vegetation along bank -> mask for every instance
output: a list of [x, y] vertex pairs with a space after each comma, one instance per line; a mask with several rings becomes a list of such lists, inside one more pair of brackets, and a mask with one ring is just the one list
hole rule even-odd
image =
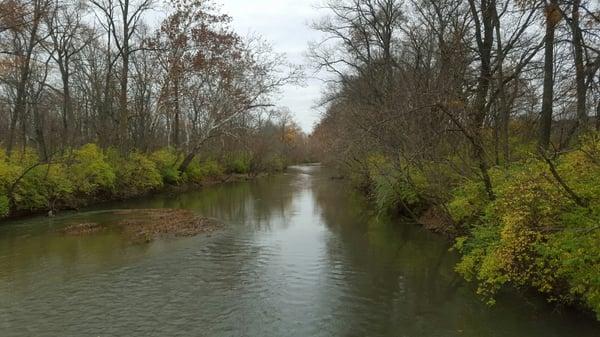
[[241, 37], [231, 27], [231, 17], [219, 12], [219, 7], [210, 1], [167, 0], [161, 8], [166, 13], [150, 23], [148, 16], [156, 7], [156, 1], [64, 1], [36, 0], [32, 1], [0, 1], [0, 217], [67, 208], [76, 208], [96, 201], [134, 197], [169, 186], [206, 183], [233, 174], [255, 174], [261, 172], [282, 170], [287, 164], [307, 160], [304, 150], [307, 137], [292, 119], [289, 110], [275, 106], [274, 102], [283, 86], [297, 83], [301, 77], [300, 69], [290, 63], [259, 36]]
[[21, 215], [66, 209], [76, 209], [97, 202], [135, 197], [170, 188], [188, 188], [248, 177], [261, 173], [282, 171], [287, 164], [287, 159], [277, 156], [261, 161], [254, 159], [250, 152], [237, 152], [228, 154], [218, 159], [206, 158], [194, 158], [183, 171], [179, 170], [184, 156], [167, 147], [148, 154], [132, 152], [125, 155], [114, 149], [101, 150], [96, 144], [88, 144], [76, 149], [53, 157], [52, 161], [41, 161], [35, 150], [29, 149], [9, 156], [0, 149], [0, 218], [15, 215]]
[[371, 196], [382, 212], [401, 212], [453, 237], [456, 250], [463, 256], [455, 269], [468, 280], [476, 284], [477, 291], [490, 305], [501, 288], [535, 289], [557, 304], [577, 305], [600, 316], [600, 58], [599, 47], [600, 20], [598, 2], [585, 0], [511, 1], [444, 0], [382, 1], [328, 1], [328, 14], [312, 26], [325, 36], [311, 48], [310, 55], [317, 69], [328, 71], [332, 83], [324, 97], [327, 110], [312, 136], [323, 161], [338, 168], [360, 188]]

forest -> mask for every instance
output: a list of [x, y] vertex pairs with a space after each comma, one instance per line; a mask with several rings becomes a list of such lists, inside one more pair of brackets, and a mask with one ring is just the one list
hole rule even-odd
[[[242, 36], [232, 28], [232, 17], [221, 12], [217, 2], [197, 0], [0, 0], [0, 218], [84, 207], [95, 202], [135, 197], [172, 187], [204, 185], [233, 176], [283, 171], [290, 164], [320, 161], [370, 198], [380, 214], [401, 215], [449, 238], [460, 259], [454, 270], [470, 283], [483, 300], [492, 306], [505, 288], [538, 293], [555, 305], [581, 308], [600, 319], [600, 5], [597, 0], [325, 0], [316, 5], [324, 15], [310, 24], [321, 38], [309, 44], [306, 57], [312, 70], [292, 63], [259, 35]], [[277, 105], [283, 87], [302, 84], [307, 76], [320, 77], [327, 85], [318, 105], [324, 113], [309, 136], [297, 125], [290, 110]]]
[[309, 56], [316, 68], [329, 74], [328, 87], [322, 103], [327, 110], [311, 137], [323, 162], [338, 167], [346, 178], [372, 198], [381, 212], [399, 213], [413, 218], [428, 228], [451, 237], [461, 257], [456, 269], [462, 276], [476, 285], [476, 291], [487, 302], [493, 305], [499, 292], [507, 288], [539, 292], [557, 306], [576, 306], [600, 316], [600, 9], [597, 1], [575, 0], [330, 0], [323, 6], [329, 13], [312, 25], [326, 37], [311, 45]]
[[231, 27], [231, 17], [219, 12], [219, 6], [209, 1], [176, 0], [165, 2], [146, 0], [92, 0], [74, 1], [52, 0], [1, 0], [0, 5], [0, 217], [66, 208], [76, 208], [94, 201], [130, 197], [161, 189], [164, 185], [199, 184], [220, 178], [225, 174], [243, 174], [282, 170], [288, 163], [305, 161], [307, 137], [293, 120], [290, 110], [276, 106], [274, 101], [283, 85], [301, 82], [303, 70], [288, 62], [285, 55], [278, 53], [260, 36], [240, 36]]

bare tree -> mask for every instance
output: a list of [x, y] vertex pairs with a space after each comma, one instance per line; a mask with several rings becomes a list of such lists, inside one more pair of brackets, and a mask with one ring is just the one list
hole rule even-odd
[[21, 4], [15, 8], [18, 22], [9, 30], [12, 47], [10, 54], [12, 54], [12, 63], [15, 68], [15, 92], [14, 105], [10, 117], [10, 122], [9, 133], [7, 143], [7, 151], [10, 155], [13, 149], [15, 141], [17, 124], [18, 120], [23, 118], [27, 107], [27, 90], [31, 74], [31, 69], [36, 48], [44, 41], [46, 37], [42, 27], [44, 20], [50, 9], [51, 4], [51, 0], [32, 0]]
[[139, 50], [139, 46], [134, 46], [133, 41], [134, 35], [139, 28], [144, 13], [148, 10], [152, 8], [153, 0], [141, 0], [137, 1], [123, 0], [91, 0], [92, 4], [101, 12], [105, 19], [104, 27], [108, 35], [112, 35], [113, 40], [119, 56], [121, 60], [121, 68], [119, 81], [120, 89], [119, 95], [118, 138], [120, 143], [123, 148], [127, 147], [129, 111], [128, 110], [128, 86], [129, 80], [130, 58], [132, 54]]
[[554, 86], [554, 59], [555, 37], [556, 27], [561, 18], [560, 10], [558, 0], [545, 0], [545, 36], [544, 69], [544, 80], [542, 106], [539, 137], [539, 147], [544, 150], [548, 148], [550, 144], [553, 114]]
[[242, 45], [229, 46], [231, 58], [223, 59], [219, 56], [220, 61], [212, 64], [216, 68], [201, 71], [189, 82], [192, 87], [186, 90], [190, 95], [191, 100], [189, 105], [193, 114], [192, 125], [193, 129], [185, 158], [178, 169], [183, 172], [206, 143], [210, 139], [223, 135], [236, 137], [235, 132], [247, 127], [247, 122], [251, 114], [256, 113], [265, 108], [273, 106], [271, 100], [281, 87], [287, 84], [296, 83], [301, 79], [302, 74], [300, 69], [288, 64], [284, 55], [274, 53], [270, 45], [259, 39], [254, 39]]
[[77, 3], [74, 5], [67, 3], [62, 3], [57, 0], [54, 9], [53, 13], [46, 18], [50, 37], [52, 44], [46, 49], [58, 66], [62, 84], [62, 111], [63, 145], [67, 146], [71, 144], [74, 131], [73, 129], [74, 111], [70, 84], [72, 72], [72, 60], [85, 46], [91, 42], [94, 36], [93, 34], [84, 35], [82, 32], [89, 29], [83, 22], [83, 14], [84, 8], [82, 3]]

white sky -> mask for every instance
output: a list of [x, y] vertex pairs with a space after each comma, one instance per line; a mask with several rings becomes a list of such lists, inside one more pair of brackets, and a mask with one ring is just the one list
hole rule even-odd
[[[295, 64], [307, 64], [306, 53], [309, 41], [316, 41], [319, 37], [318, 33], [310, 29], [309, 24], [322, 15], [318, 10], [314, 8], [315, 0], [216, 0], [222, 4], [222, 12], [229, 15], [233, 18], [233, 28], [241, 35], [256, 33], [262, 36], [273, 45], [275, 51], [285, 53], [289, 61]], [[315, 123], [319, 120], [320, 112], [313, 108], [321, 96], [323, 86], [320, 80], [307, 78], [305, 87], [291, 86], [285, 87], [277, 105], [288, 107], [294, 115], [297, 123], [307, 132], [311, 131]], [[309, 67], [306, 71], [307, 76], [312, 75], [312, 71]]]

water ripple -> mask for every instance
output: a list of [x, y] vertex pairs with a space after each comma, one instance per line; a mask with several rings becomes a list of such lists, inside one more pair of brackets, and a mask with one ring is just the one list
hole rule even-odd
[[[146, 245], [130, 245], [109, 234], [71, 240], [38, 230], [34, 223], [21, 223], [10, 229], [0, 227], [0, 336], [317, 336], [506, 337], [526, 334], [532, 337], [554, 337], [572, 335], [587, 337], [600, 335], [600, 327], [573, 316], [552, 313], [550, 308], [542, 304], [533, 309], [515, 298], [500, 302], [493, 310], [482, 304], [463, 283], [457, 282], [453, 270], [454, 258], [448, 252], [447, 243], [406, 224], [399, 226], [387, 226], [370, 217], [366, 205], [341, 192], [340, 183], [332, 181], [316, 166], [300, 166], [287, 174], [253, 182], [220, 186], [178, 197], [158, 197], [119, 207], [171, 207], [172, 202], [205, 215], [228, 220], [226, 229], [209, 237], [159, 241]], [[110, 216], [110, 212], [98, 212], [77, 215], [79, 220]], [[541, 312], [538, 320], [529, 319], [533, 310]]]

